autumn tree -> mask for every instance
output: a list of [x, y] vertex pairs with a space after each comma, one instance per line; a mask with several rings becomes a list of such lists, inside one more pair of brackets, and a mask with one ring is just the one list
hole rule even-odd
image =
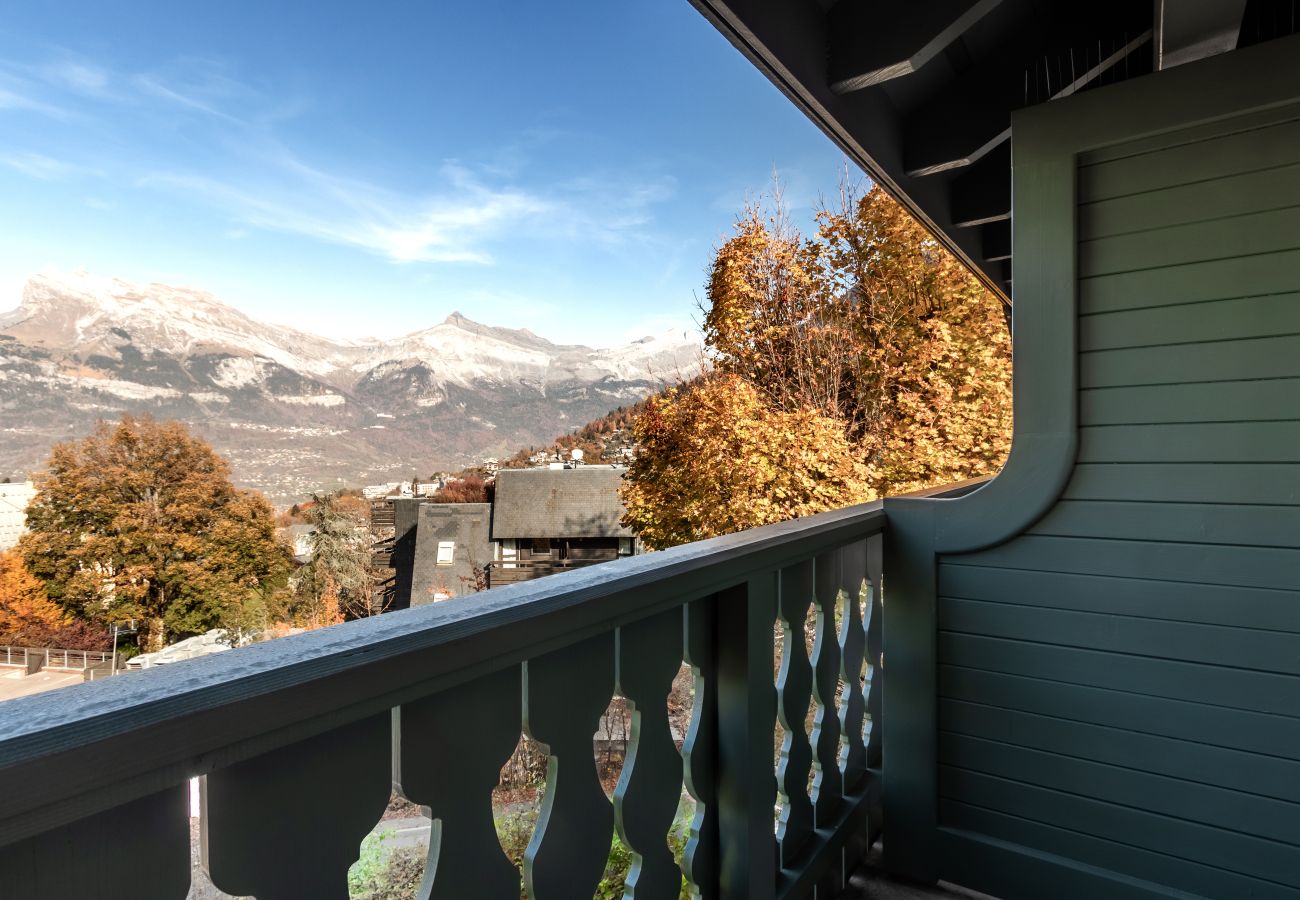
[[749, 382], [735, 375], [719, 374], [653, 398], [633, 429], [641, 451], [630, 467], [624, 490], [626, 519], [649, 546], [658, 548], [746, 529], [871, 499], [868, 468], [857, 460], [841, 423], [806, 407], [791, 411], [772, 408]]
[[1009, 451], [1012, 413], [1010, 336], [1001, 302], [881, 188], [875, 187], [859, 198], [844, 194], [839, 211], [821, 211], [817, 238], [806, 245], [824, 305], [836, 307], [850, 337], [847, 353], [837, 358], [836, 368], [842, 368], [843, 418], [872, 470], [872, 488], [880, 497], [996, 472]]
[[[738, 221], [735, 234], [717, 250], [710, 269], [702, 324], [712, 372], [699, 386], [679, 390], [654, 401], [634, 427], [642, 452], [630, 470], [625, 489], [627, 523], [655, 547], [995, 471], [1010, 448], [1010, 342], [999, 301], [877, 186], [858, 198], [845, 190], [838, 208], [820, 211], [816, 236], [805, 240], [787, 221], [779, 203], [772, 215], [752, 206]], [[779, 487], [747, 462], [745, 444], [726, 441], [740, 434], [760, 435], [771, 461], [789, 470], [785, 478], [819, 486], [807, 502], [791, 502], [789, 484]], [[783, 428], [797, 421], [805, 431], [809, 452], [783, 456]], [[826, 454], [844, 454], [854, 471], [828, 480]], [[758, 479], [753, 493], [731, 487], [737, 477]]]
[[312, 494], [305, 511], [306, 522], [314, 530], [309, 534], [310, 560], [293, 574], [292, 580], [300, 622], [309, 627], [323, 627], [348, 619], [374, 615], [384, 611], [375, 605], [370, 574], [370, 542], [365, 520], [355, 506], [334, 494]]
[[227, 462], [181, 424], [127, 416], [116, 425], [102, 424], [85, 440], [55, 445], [28, 511], [28, 530], [18, 546], [27, 569], [41, 582], [50, 600], [71, 616], [97, 623], [142, 620], [141, 648], [154, 651], [173, 639], [219, 627], [242, 628], [265, 622], [273, 596], [287, 578], [289, 561], [285, 550], [275, 540], [272, 510], [262, 495], [233, 487]]
[[465, 474], [455, 480], [448, 482], [430, 498], [434, 503], [481, 503], [488, 502], [489, 483], [484, 478], [473, 474]]
[[31, 647], [56, 647], [65, 649], [94, 650], [108, 649], [111, 643], [108, 630], [75, 620], [47, 597], [42, 583], [28, 571], [20, 555], [13, 550], [0, 553], [0, 643]]

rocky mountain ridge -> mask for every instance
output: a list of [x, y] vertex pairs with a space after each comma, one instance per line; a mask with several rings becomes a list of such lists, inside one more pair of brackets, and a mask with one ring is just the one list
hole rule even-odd
[[53, 442], [83, 435], [98, 421], [128, 412], [184, 420], [231, 459], [238, 482], [264, 490], [275, 502], [289, 502], [307, 491], [427, 473], [538, 444], [698, 370], [701, 351], [696, 335], [674, 331], [608, 349], [554, 344], [528, 331], [483, 325], [456, 312], [437, 325], [391, 340], [340, 341], [255, 320], [202, 290], [159, 284], [142, 284], [87, 274], [46, 271], [27, 281], [19, 308], [0, 315], [0, 468], [15, 473], [39, 467]]

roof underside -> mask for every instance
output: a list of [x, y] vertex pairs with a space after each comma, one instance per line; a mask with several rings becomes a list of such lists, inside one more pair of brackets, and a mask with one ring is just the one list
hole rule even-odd
[[1008, 303], [1012, 282], [1010, 121], [1015, 110], [1150, 73], [1162, 62], [1166, 67], [1294, 32], [1294, 0], [1058, 0], [908, 0], [691, 0], [695, 6], [878, 183], [900, 200]]

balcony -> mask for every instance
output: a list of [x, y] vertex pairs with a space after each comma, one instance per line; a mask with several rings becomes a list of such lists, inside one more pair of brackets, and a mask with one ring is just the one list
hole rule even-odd
[[613, 561], [609, 558], [586, 559], [580, 558], [545, 558], [491, 563], [485, 567], [489, 587], [497, 587], [520, 582]]
[[[492, 823], [491, 793], [523, 730], [551, 754], [543, 805], [523, 874], [530, 898], [592, 897], [614, 833], [638, 855], [631, 882], [637, 898], [676, 897], [682, 875], [665, 842], [683, 786], [698, 804], [682, 869], [701, 897], [836, 897], [881, 830], [881, 558], [886, 515], [879, 502], [755, 530], [279, 640], [173, 666], [10, 702], [0, 725], [0, 880], [5, 896], [37, 897], [72, 888], [88, 896], [119, 896], [183, 898], [190, 883], [188, 779], [202, 777], [202, 859], [214, 883], [226, 893], [263, 899], [347, 897], [347, 870], [396, 788], [435, 820], [426, 885], [430, 897], [518, 898], [520, 874], [504, 857]], [[602, 791], [591, 749], [598, 722], [616, 691], [635, 711], [627, 759], [612, 804]], [[665, 700], [684, 660], [696, 678], [691, 724], [680, 754], [672, 740]], [[775, 625], [783, 635], [779, 672], [774, 675]], [[777, 729], [786, 737], [774, 762]], [[810, 645], [804, 622], [816, 622]]]
[[[850, 27], [860, 4], [760, 3], [696, 0], [713, 22], [881, 182], [894, 185], [994, 287], [1006, 287], [1015, 250], [1015, 439], [1000, 476], [938, 495], [898, 498], [592, 567], [4, 705], [0, 731], [0, 894], [183, 898], [190, 880], [188, 779], [202, 777], [202, 859], [219, 888], [260, 899], [346, 897], [346, 871], [396, 786], [435, 820], [424, 897], [517, 898], [522, 878], [533, 900], [592, 897], [614, 833], [636, 854], [630, 897], [674, 898], [683, 874], [702, 898], [908, 897], [911, 887], [883, 883], [870, 867], [878, 837], [886, 868], [927, 886], [942, 879], [1010, 900], [1300, 899], [1300, 176], [1300, 36], [1268, 39], [1152, 74], [1145, 66], [1102, 86], [1092, 63], [1032, 109], [1020, 60], [1030, 51], [1067, 70], [1054, 20], [1027, 3], [967, 4], [990, 17], [961, 53], [939, 54], [928, 41], [897, 55], [848, 60], [827, 84], [827, 38], [917, 37], [941, 4], [900, 5], [895, 30]], [[490, 792], [523, 731], [550, 753], [542, 810], [522, 875], [504, 858], [491, 820]], [[616, 692], [634, 709], [630, 752], [612, 801], [605, 799], [591, 752], [599, 718]], [[664, 701], [683, 661], [695, 675], [692, 721], [679, 754]], [[1131, 53], [1131, 33], [1102, 14], [1121, 4], [1073, 4], [1093, 20], [1077, 36]], [[682, 789], [697, 802], [682, 870], [664, 843]], [[1272, 5], [1164, 4], [1169, 15], [1211, 8], [1257, 22]], [[951, 173], [984, 163], [996, 171], [986, 196]], [[935, 57], [917, 90], [893, 82]], [[944, 47], [972, 21], [964, 14], [940, 35]], [[958, 215], [959, 198], [988, 201]]]

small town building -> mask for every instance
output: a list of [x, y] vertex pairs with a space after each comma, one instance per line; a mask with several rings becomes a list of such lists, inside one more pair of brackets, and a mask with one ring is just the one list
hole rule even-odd
[[489, 585], [509, 583], [634, 554], [636, 548], [634, 534], [620, 522], [624, 511], [618, 488], [627, 469], [610, 466], [583, 466], [574, 468], [517, 469], [501, 471], [496, 482], [491, 531], [496, 553], [490, 572]]
[[296, 561], [302, 564], [309, 562], [314, 554], [312, 538], [316, 530], [315, 526], [303, 523], [295, 523], [282, 529], [281, 533], [284, 541], [289, 546]]
[[482, 590], [486, 587], [487, 568], [494, 556], [489, 531], [492, 507], [489, 503], [422, 503], [417, 506], [417, 523], [413, 540], [414, 564], [409, 604], [416, 606]]
[[6, 551], [16, 546], [19, 539], [26, 529], [26, 508], [37, 492], [33, 482], [29, 481], [13, 482], [0, 484], [0, 551]]
[[489, 503], [433, 503], [418, 499], [393, 499], [394, 535], [389, 565], [393, 572], [393, 609], [414, 606], [632, 555], [638, 550], [634, 534], [619, 523], [624, 512], [618, 488], [627, 469], [610, 466], [558, 467], [499, 471]]

